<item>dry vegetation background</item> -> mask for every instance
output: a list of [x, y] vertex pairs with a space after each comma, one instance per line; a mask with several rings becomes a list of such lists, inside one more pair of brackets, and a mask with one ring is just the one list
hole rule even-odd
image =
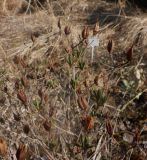
[[[147, 56], [147, 15], [145, 8], [140, 8], [130, 1], [123, 1], [118, 3], [114, 1], [104, 0], [40, 0], [0, 0], [0, 155], [0, 159], [17, 160], [121, 160], [147, 160], [147, 93], [146, 82], [147, 70], [146, 66]], [[94, 29], [100, 40], [100, 46], [95, 49], [94, 62], [91, 64], [91, 49], [87, 45], [87, 38], [93, 35]]]

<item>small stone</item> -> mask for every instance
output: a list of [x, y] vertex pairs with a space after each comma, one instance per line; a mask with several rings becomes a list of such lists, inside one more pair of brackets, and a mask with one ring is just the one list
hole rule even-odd
[[133, 141], [133, 135], [129, 134], [130, 133], [126, 133], [123, 135], [123, 139], [125, 142], [132, 143]]

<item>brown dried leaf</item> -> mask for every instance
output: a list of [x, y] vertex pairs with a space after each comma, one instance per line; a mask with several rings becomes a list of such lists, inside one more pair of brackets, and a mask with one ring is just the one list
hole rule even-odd
[[[138, 104], [143, 104], [141, 103], [145, 104], [147, 101], [147, 91], [144, 91], [139, 97], [139, 98], [134, 101]], [[147, 86], [146, 83], [145, 86]], [[147, 122], [146, 121], [146, 123], [147, 123]]]
[[134, 152], [131, 154], [130, 160], [146, 160], [145, 155], [137, 152], [138, 153]]
[[5, 93], [9, 94], [8, 93], [8, 89], [7, 85], [3, 87], [5, 88], [3, 89]]
[[80, 96], [79, 98], [78, 96], [78, 104], [81, 109], [86, 110], [89, 106], [89, 105], [85, 97], [84, 96]]
[[94, 29], [93, 30], [93, 35], [96, 35], [99, 31], [99, 23], [98, 21], [95, 25]]
[[19, 79], [16, 79], [15, 82], [15, 89], [19, 89], [20, 87], [19, 81], [20, 83]]
[[82, 94], [81, 86], [78, 86], [76, 90], [76, 91], [78, 95]]
[[20, 59], [20, 63], [23, 68], [26, 68], [28, 65], [26, 61], [26, 57], [24, 57]]
[[18, 150], [17, 148], [16, 156], [17, 160], [25, 160], [27, 156], [27, 148], [24, 144], [20, 144]]
[[4, 105], [5, 101], [6, 101], [6, 97], [5, 97], [2, 95], [0, 95], [1, 96], [0, 99], [0, 104], [3, 105]]
[[133, 44], [128, 50], [126, 53], [126, 57], [128, 61], [131, 61], [132, 60], [133, 48]]
[[44, 102], [47, 103], [49, 98], [48, 94], [44, 94]]
[[21, 120], [21, 117], [19, 113], [13, 113], [14, 120], [19, 121]]
[[90, 84], [90, 81], [87, 77], [83, 83], [86, 89], [87, 88], [88, 88]]
[[89, 130], [93, 128], [94, 126], [94, 120], [92, 116], [87, 115], [83, 117], [82, 120], [83, 125], [86, 130]]
[[31, 34], [31, 39], [33, 43], [35, 42], [36, 38], [32, 32]]
[[42, 99], [43, 95], [44, 95], [43, 92], [42, 88], [38, 90], [38, 94], [41, 99]]
[[111, 40], [110, 39], [107, 45], [107, 49], [109, 53], [109, 55], [112, 51], [113, 45], [113, 41]]
[[20, 57], [16, 55], [15, 55], [13, 59], [13, 61], [15, 64], [19, 64], [20, 62]]
[[23, 85], [25, 88], [29, 88], [30, 84], [29, 86], [29, 82], [27, 78], [25, 77], [27, 76], [23, 76], [21, 79], [21, 81]]
[[67, 52], [68, 54], [71, 53], [72, 49], [71, 47], [65, 47], [66, 54]]
[[50, 105], [49, 113], [49, 117], [52, 117], [53, 116], [55, 112], [55, 108], [51, 106]]
[[24, 91], [23, 90], [19, 90], [17, 96], [19, 100], [21, 100], [24, 105], [27, 105], [27, 97]]
[[71, 32], [71, 30], [69, 26], [66, 26], [64, 29], [64, 31], [65, 35], [69, 35]]
[[23, 130], [25, 134], [28, 134], [30, 130], [30, 128], [28, 124], [26, 124], [23, 126]]
[[7, 145], [6, 141], [2, 138], [0, 136], [0, 155], [2, 156], [6, 156], [8, 148]]
[[83, 107], [81, 99], [81, 96], [80, 98], [79, 96], [77, 101], [80, 108], [82, 109], [86, 109], [84, 108]]
[[88, 27], [85, 26], [82, 32], [82, 37], [83, 39], [87, 39], [89, 35], [89, 31]]
[[29, 72], [31, 73], [27, 73], [26, 77], [29, 79], [35, 79], [36, 76], [34, 72]]
[[49, 132], [51, 128], [51, 121], [48, 122], [47, 119], [43, 124], [44, 129]]
[[94, 80], [94, 84], [97, 85], [98, 85], [98, 82], [99, 76], [95, 76]]
[[140, 130], [137, 128], [135, 131], [135, 133], [133, 139], [133, 143], [136, 144], [139, 142], [141, 133], [140, 134]]
[[106, 121], [106, 128], [107, 132], [111, 137], [113, 134], [113, 129], [110, 121], [109, 120], [108, 118]]

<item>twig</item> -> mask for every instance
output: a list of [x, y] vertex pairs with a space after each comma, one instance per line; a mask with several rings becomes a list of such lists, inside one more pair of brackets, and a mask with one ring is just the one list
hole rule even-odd
[[145, 90], [139, 93], [133, 98], [125, 104], [122, 108], [122, 110], [121, 108], [119, 112], [121, 112], [125, 110], [128, 106], [130, 103], [131, 103], [142, 94], [142, 93], [147, 91], [147, 89], [145, 89]]

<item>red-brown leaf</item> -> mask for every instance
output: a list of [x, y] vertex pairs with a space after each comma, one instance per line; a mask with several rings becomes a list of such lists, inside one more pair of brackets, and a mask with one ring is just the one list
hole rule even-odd
[[19, 121], [21, 120], [21, 117], [19, 113], [13, 113], [14, 120]]
[[17, 148], [16, 156], [17, 160], [25, 160], [27, 156], [27, 149], [25, 145], [24, 144], [20, 144], [18, 150]]
[[20, 83], [19, 79], [16, 79], [15, 82], [15, 89], [17, 89], [17, 91], [20, 87], [19, 81]]
[[13, 59], [13, 61], [15, 64], [19, 64], [20, 62], [20, 57], [16, 55], [15, 55]]
[[25, 56], [20, 59], [20, 63], [23, 68], [26, 68], [28, 65], [27, 61], [27, 57]]
[[17, 96], [19, 100], [21, 100], [24, 105], [27, 105], [27, 97], [24, 91], [23, 90], [19, 90]]
[[97, 85], [98, 85], [98, 82], [99, 76], [95, 76], [94, 80], [94, 84]]
[[49, 132], [51, 128], [51, 121], [48, 122], [47, 119], [43, 124], [44, 129]]
[[66, 26], [64, 29], [64, 31], [65, 35], [69, 35], [71, 32], [71, 30], [69, 26]]
[[29, 82], [27, 78], [25, 77], [27, 76], [23, 76], [21, 79], [21, 81], [23, 85], [25, 88], [29, 88]]
[[133, 48], [133, 44], [128, 50], [126, 53], [126, 57], [128, 61], [131, 61], [132, 60]]
[[89, 31], [88, 27], [85, 26], [82, 32], [82, 37], [83, 39], [87, 39], [89, 35]]
[[7, 145], [6, 141], [2, 138], [0, 136], [0, 155], [4, 157], [5, 156], [6, 156], [8, 148]]
[[71, 47], [65, 47], [66, 54], [67, 53], [71, 53], [72, 49]]
[[84, 96], [80, 96], [79, 98], [78, 96], [78, 104], [81, 109], [86, 110], [89, 106], [89, 105], [85, 97]]
[[108, 44], [107, 45], [107, 49], [109, 53], [109, 55], [112, 51], [113, 44], [112, 40], [109, 40]]
[[30, 130], [30, 128], [28, 124], [26, 124], [23, 126], [23, 130], [25, 134], [28, 134]]
[[136, 129], [133, 140], [133, 144], [134, 142], [135, 144], [139, 142], [140, 137], [140, 133], [139, 129]]
[[41, 89], [39, 89], [38, 92], [39, 97], [42, 99], [42, 98], [44, 94], [43, 95], [43, 90]]
[[111, 137], [113, 134], [113, 129], [111, 124], [109, 120], [110, 119], [106, 120], [106, 128], [107, 132]]
[[88, 130], [92, 129], [94, 126], [94, 120], [92, 116], [86, 115], [86, 116], [82, 118], [82, 123], [85, 129]]
[[96, 35], [99, 31], [99, 23], [98, 21], [95, 25], [94, 29], [93, 30], [93, 35]]
[[49, 98], [48, 94], [47, 93], [43, 95], [45, 96], [42, 98], [44, 98], [44, 102], [47, 103]]

